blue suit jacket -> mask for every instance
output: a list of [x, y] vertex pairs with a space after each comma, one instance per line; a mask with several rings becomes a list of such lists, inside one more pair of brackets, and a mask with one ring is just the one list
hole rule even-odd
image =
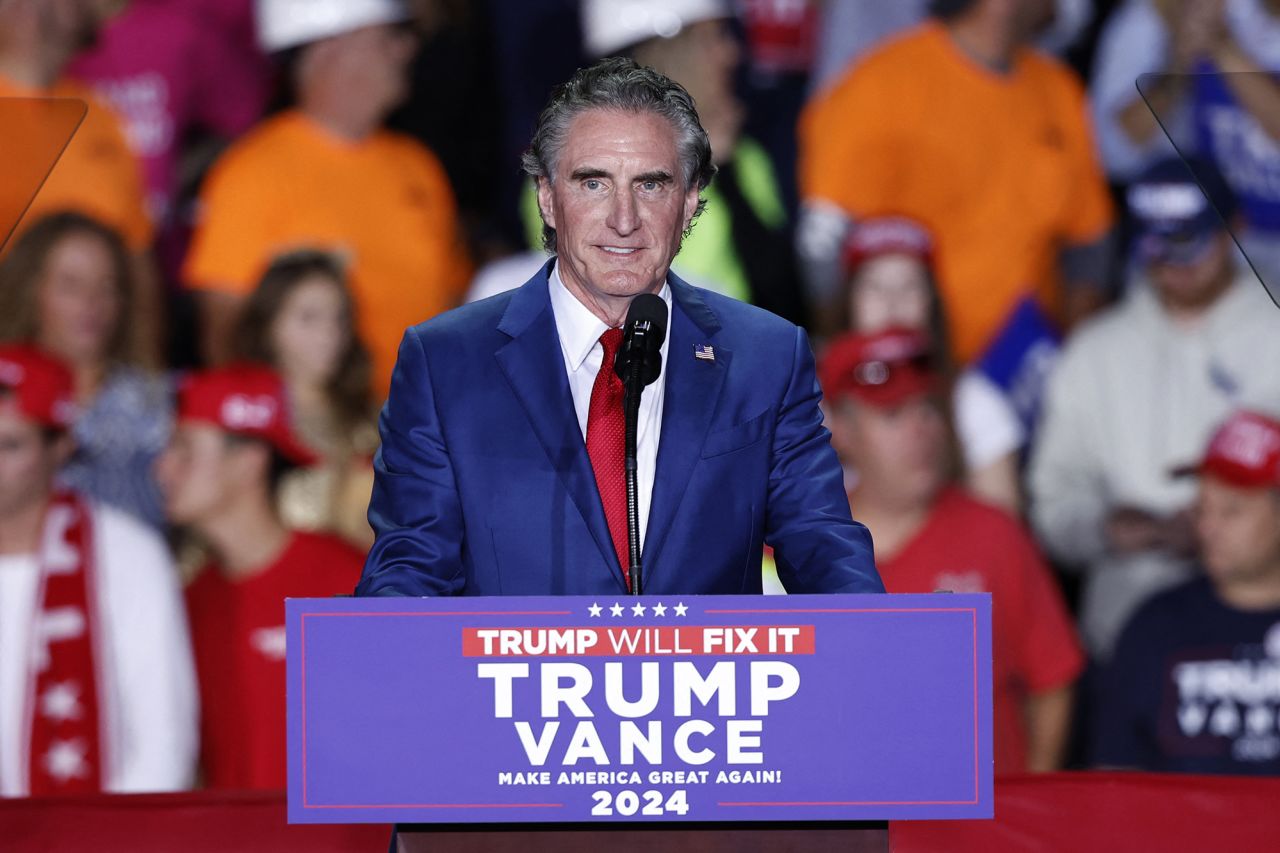
[[[446, 313], [406, 331], [380, 422], [382, 441], [369, 517], [377, 536], [357, 589], [358, 595], [620, 595], [625, 588], [571, 396], [548, 290], [549, 263], [524, 286]], [[866, 528], [851, 519], [839, 465], [822, 422], [814, 362], [804, 331], [772, 314], [686, 284], [670, 274], [673, 299], [662, 427], [643, 559], [646, 594], [759, 593], [763, 542], [774, 546], [780, 579], [791, 592], [883, 592]], [[711, 344], [715, 360], [696, 359], [694, 347]]]

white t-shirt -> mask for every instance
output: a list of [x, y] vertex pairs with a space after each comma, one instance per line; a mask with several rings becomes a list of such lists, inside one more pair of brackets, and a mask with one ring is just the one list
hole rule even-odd
[[979, 470], [1019, 449], [1027, 437], [1022, 423], [1008, 398], [995, 383], [979, 371], [970, 369], [961, 373], [954, 390], [955, 421], [967, 471]]
[[[91, 504], [99, 597], [98, 612], [103, 660], [99, 662], [102, 727], [107, 739], [101, 744], [107, 792], [179, 791], [192, 785], [198, 742], [198, 704], [189, 637], [179, 579], [167, 546], [158, 534], [126, 514], [103, 505]], [[39, 569], [36, 555], [0, 556], [0, 797], [27, 795], [28, 745], [24, 741], [28, 637], [37, 604]]]

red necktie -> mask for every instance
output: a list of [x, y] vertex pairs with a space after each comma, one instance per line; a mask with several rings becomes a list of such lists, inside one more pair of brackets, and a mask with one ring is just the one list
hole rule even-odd
[[610, 328], [599, 339], [605, 353], [593, 386], [589, 407], [586, 444], [611, 536], [628, 589], [630, 589], [624, 456], [625, 450], [625, 425], [623, 407], [624, 385], [613, 368], [615, 357], [623, 337], [622, 329]]

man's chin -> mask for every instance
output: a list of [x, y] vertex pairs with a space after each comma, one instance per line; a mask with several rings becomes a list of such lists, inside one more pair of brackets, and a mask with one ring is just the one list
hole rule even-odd
[[598, 285], [602, 291], [612, 296], [620, 298], [631, 297], [647, 292], [656, 292], [660, 290], [663, 279], [654, 279], [652, 274], [643, 275], [627, 271], [615, 271], [604, 272], [597, 281]]

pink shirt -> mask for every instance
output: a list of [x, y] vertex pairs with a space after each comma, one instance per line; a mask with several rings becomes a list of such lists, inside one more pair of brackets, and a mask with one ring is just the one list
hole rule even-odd
[[218, 136], [233, 138], [249, 128], [262, 113], [269, 87], [268, 68], [262, 55], [246, 55], [251, 47], [232, 38], [221, 20], [207, 19], [202, 4], [165, 0], [135, 0], [104, 28], [97, 44], [74, 61], [68, 73], [92, 86], [123, 117], [129, 142], [143, 164], [149, 208], [153, 221], [163, 224], [168, 220], [176, 184], [181, 143], [191, 130], [199, 128]]

